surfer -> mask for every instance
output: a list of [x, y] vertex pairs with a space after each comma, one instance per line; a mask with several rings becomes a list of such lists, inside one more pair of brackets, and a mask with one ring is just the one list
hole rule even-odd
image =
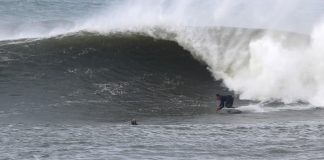
[[220, 104], [218, 108], [217, 107], [217, 111], [218, 111], [225, 107], [229, 108], [233, 108], [233, 104], [234, 100], [233, 96], [229, 95], [225, 95], [225, 96], [218, 94], [216, 94], [217, 101], [218, 99], [220, 102]]

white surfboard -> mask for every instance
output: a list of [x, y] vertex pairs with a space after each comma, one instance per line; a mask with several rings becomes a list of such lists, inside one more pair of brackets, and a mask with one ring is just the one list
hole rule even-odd
[[240, 114], [243, 112], [239, 110], [234, 108], [223, 108], [222, 110], [218, 111], [218, 113], [233, 114]]

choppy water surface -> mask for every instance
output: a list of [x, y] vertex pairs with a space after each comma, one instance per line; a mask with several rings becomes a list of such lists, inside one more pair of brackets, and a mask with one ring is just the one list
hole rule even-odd
[[[315, 121], [290, 121], [279, 119], [283, 122], [269, 120], [273, 122], [258, 122], [242, 123], [242, 121], [251, 121], [253, 115], [247, 115], [239, 117], [234, 117], [226, 115], [214, 115], [212, 116], [204, 116], [196, 118], [176, 117], [184, 121], [180, 121], [169, 116], [169, 121], [158, 119], [149, 119], [140, 121], [138, 126], [131, 126], [127, 123], [118, 124], [102, 123], [80, 124], [53, 124], [41, 125], [19, 124], [1, 125], [0, 140], [2, 144], [0, 148], [1, 154], [1, 159], [323, 159], [324, 127], [323, 123]], [[264, 115], [259, 118], [266, 118], [271, 115]], [[213, 118], [219, 116], [222, 118]], [[237, 119], [236, 123], [233, 119]]]

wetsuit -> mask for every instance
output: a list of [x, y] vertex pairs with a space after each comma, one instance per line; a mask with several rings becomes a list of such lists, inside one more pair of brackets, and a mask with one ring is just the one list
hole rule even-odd
[[221, 101], [220, 105], [220, 109], [224, 108], [225, 107], [229, 108], [233, 108], [233, 103], [234, 99], [233, 96], [229, 95], [225, 95], [227, 96], [220, 96], [220, 101]]

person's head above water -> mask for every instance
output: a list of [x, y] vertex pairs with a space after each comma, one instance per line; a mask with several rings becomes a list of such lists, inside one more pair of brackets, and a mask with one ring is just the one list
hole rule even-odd
[[131, 120], [131, 125], [138, 125], [136, 120], [134, 119]]

